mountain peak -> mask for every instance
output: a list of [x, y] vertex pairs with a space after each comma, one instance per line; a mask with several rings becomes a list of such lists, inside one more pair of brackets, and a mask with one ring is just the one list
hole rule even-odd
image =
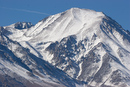
[[93, 10], [87, 9], [75, 8], [76, 7], [72, 8], [66, 11], [68, 12], [72, 12], [74, 14], [80, 14], [80, 13], [85, 15], [88, 14], [89, 16], [89, 14], [101, 16], [105, 16], [106, 15], [102, 12], [98, 12]]
[[7, 26], [8, 27], [19, 29], [25, 29], [29, 28], [33, 26], [31, 22], [19, 22], [15, 23], [11, 25]]
[[18, 22], [14, 24], [14, 27], [17, 29], [24, 29], [29, 28], [33, 26], [31, 22]]
[[[70, 8], [72, 9], [67, 10], [64, 12], [54, 15], [50, 16], [43, 21], [41, 21], [38, 23], [33, 27], [27, 31], [25, 35], [31, 37], [29, 36], [34, 36], [41, 37], [40, 39], [44, 40], [45, 41], [53, 41], [60, 40], [62, 38], [66, 37], [70, 35], [76, 35], [83, 32], [84, 31], [90, 28], [93, 29], [92, 27], [95, 26], [100, 27], [100, 24], [102, 20], [105, 16], [102, 12], [97, 12], [92, 10], [86, 9], [74, 8]], [[88, 28], [85, 28], [86, 27]], [[47, 31], [44, 31], [45, 30]], [[44, 35], [46, 36], [43, 36]]]
[[68, 9], [70, 10], [82, 10], [80, 8], [74, 7], [72, 8]]

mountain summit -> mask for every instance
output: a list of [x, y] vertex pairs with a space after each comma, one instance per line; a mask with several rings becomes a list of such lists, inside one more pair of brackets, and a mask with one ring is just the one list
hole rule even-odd
[[[47, 18], [42, 20], [42, 21], [38, 23], [32, 28], [27, 32], [26, 33], [27, 36], [37, 36], [39, 38], [42, 34], [42, 39], [49, 41], [49, 40], [52, 41], [56, 41], [63, 38], [68, 36], [71, 35], [79, 33], [84, 30], [82, 29], [85, 27], [93, 26], [91, 25], [97, 22], [100, 22], [101, 20], [104, 16], [105, 15], [100, 12], [97, 12], [90, 10], [75, 8], [71, 8], [71, 9], [61, 13], [54, 15], [51, 16]], [[55, 28], [52, 28], [53, 27]]]
[[1, 86], [24, 87], [67, 87], [130, 87], [130, 34], [125, 30], [115, 21], [101, 12], [97, 12], [92, 10], [86, 9], [72, 8], [67, 11], [50, 16], [40, 21], [34, 26], [30, 23], [23, 23], [19, 22], [15, 24], [9, 26], [1, 27], [0, 30], [0, 78], [1, 76], [0, 83]]

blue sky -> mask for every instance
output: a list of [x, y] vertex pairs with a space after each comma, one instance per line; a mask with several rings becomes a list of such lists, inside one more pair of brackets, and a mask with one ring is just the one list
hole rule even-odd
[[12, 24], [20, 21], [21, 22], [32, 22], [32, 24], [36, 24], [39, 21], [50, 15], [53, 15], [64, 11], [73, 7], [83, 8], [90, 9], [97, 11], [101, 11], [105, 13], [105, 14], [109, 16], [116, 21], [126, 30], [130, 30], [130, 0], [0, 0], [0, 26], [4, 26]]

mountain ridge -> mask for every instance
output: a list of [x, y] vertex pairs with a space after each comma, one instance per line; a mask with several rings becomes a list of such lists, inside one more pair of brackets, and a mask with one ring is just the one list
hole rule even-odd
[[[18, 27], [12, 26], [6, 26], [0, 28], [1, 33], [1, 47], [6, 47], [10, 51], [6, 54], [6, 51], [1, 48], [1, 52], [4, 52], [5, 52], [5, 56], [1, 53], [0, 55], [7, 59], [4, 61], [18, 59], [21, 61], [16, 60], [16, 64], [21, 62], [22, 63], [19, 68], [12, 66], [13, 69], [19, 69], [20, 71], [15, 74], [24, 73], [26, 77], [21, 76], [27, 80], [27, 81], [31, 81], [38, 86], [43, 86], [47, 85], [49, 86], [78, 87], [82, 86], [89, 87], [129, 87], [130, 85], [130, 67], [129, 69], [130, 63], [129, 64], [130, 56], [130, 37], [129, 32], [125, 30], [115, 21], [101, 12], [97, 12], [92, 10], [76, 8], [72, 8], [67, 11], [50, 16], [37, 23], [36, 25], [32, 26], [32, 24], [26, 22], [28, 26], [20, 24], [23, 22], [16, 23]], [[5, 65], [7, 69], [11, 70], [6, 64], [3, 60], [0, 64]], [[28, 86], [24, 82], [20, 81], [22, 85]], [[21, 71], [22, 70], [21, 66], [25, 69], [25, 72]], [[15, 64], [14, 60], [11, 64]], [[8, 76], [8, 71], [5, 71], [7, 74]], [[62, 76], [60, 78], [58, 74]], [[17, 78], [14, 75], [13, 78]], [[15, 55], [11, 57], [10, 55]], [[50, 81], [52, 83], [47, 83]], [[28, 70], [28, 74], [26, 74]], [[32, 78], [37, 77], [34, 79]]]

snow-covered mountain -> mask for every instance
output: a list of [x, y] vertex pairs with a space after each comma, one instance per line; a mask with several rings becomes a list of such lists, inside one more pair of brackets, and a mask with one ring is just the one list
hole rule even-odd
[[130, 35], [129, 31], [124, 30], [117, 22], [112, 19], [101, 12], [97, 12], [92, 10], [86, 9], [72, 8], [67, 11], [50, 16], [42, 20], [35, 25], [25, 22], [20, 22], [10, 25], [11, 26], [0, 27], [0, 76], [1, 77], [0, 82], [0, 86], [18, 86], [24, 87], [22, 86], [33, 87], [73, 87], [130, 87]]

